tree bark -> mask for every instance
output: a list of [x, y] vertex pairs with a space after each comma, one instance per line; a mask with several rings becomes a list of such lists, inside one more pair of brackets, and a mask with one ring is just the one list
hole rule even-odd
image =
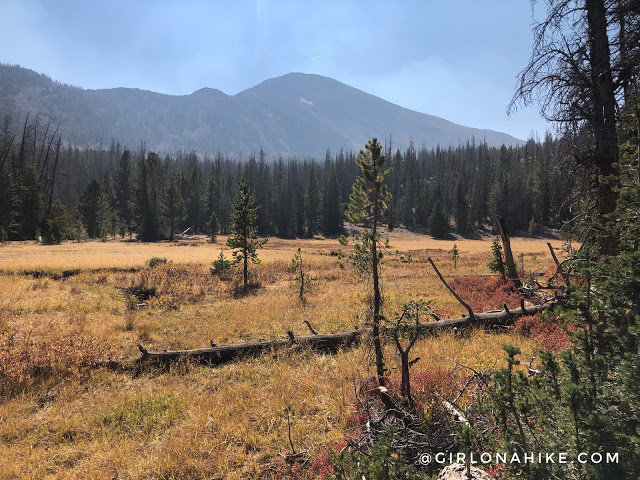
[[593, 86], [594, 104], [592, 124], [594, 135], [596, 151], [596, 165], [598, 169], [597, 187], [598, 191], [597, 205], [598, 217], [601, 230], [598, 235], [598, 250], [600, 255], [616, 255], [619, 250], [619, 237], [617, 232], [608, 227], [609, 217], [615, 210], [618, 194], [615, 189], [619, 171], [617, 165], [619, 155], [616, 125], [616, 106], [615, 89], [611, 69], [611, 63], [607, 23], [606, 8], [603, 0], [586, 0], [585, 3], [588, 26], [591, 67], [591, 81]]
[[[384, 369], [384, 361], [380, 336], [381, 302], [381, 296], [379, 286], [379, 278], [377, 248], [377, 231], [378, 209], [378, 196], [376, 191], [374, 202], [372, 237], [372, 265], [374, 300], [373, 319], [372, 332], [374, 344], [376, 368], [379, 385], [385, 386]], [[377, 176], [377, 170], [374, 165], [373, 175]]]
[[502, 242], [505, 255], [505, 261], [509, 278], [514, 284], [519, 289], [522, 285], [518, 275], [510, 244], [510, 240], [505, 227], [503, 218], [497, 218], [497, 224], [499, 232]]

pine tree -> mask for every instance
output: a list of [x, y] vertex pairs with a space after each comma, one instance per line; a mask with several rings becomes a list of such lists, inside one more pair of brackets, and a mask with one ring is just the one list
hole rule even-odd
[[197, 163], [196, 163], [191, 173], [188, 189], [188, 195], [186, 205], [186, 219], [187, 225], [193, 228], [196, 233], [200, 233], [204, 226], [204, 202], [202, 196], [202, 173]]
[[184, 202], [179, 187], [179, 179], [174, 175], [171, 180], [168, 187], [165, 205], [165, 210], [169, 231], [169, 240], [173, 242], [175, 230], [184, 216]]
[[129, 150], [125, 148], [119, 161], [116, 173], [116, 192], [118, 213], [121, 220], [121, 235], [124, 236], [127, 232], [131, 233], [133, 226], [133, 208], [132, 177], [131, 154]]
[[211, 243], [215, 243], [217, 239], [217, 236], [219, 229], [218, 221], [216, 213], [212, 211], [206, 226], [207, 228], [207, 232], [211, 241]]
[[154, 242], [161, 238], [160, 224], [162, 205], [161, 197], [162, 193], [161, 168], [160, 160], [157, 154], [150, 152], [146, 158], [142, 157], [138, 165], [138, 170], [136, 178], [135, 196], [136, 200], [136, 212], [138, 227], [139, 238], [145, 242]]
[[320, 190], [316, 176], [316, 170], [314, 164], [312, 164], [306, 186], [304, 196], [304, 212], [306, 236], [311, 237], [319, 233], [321, 221], [320, 215], [321, 215], [322, 200]]
[[446, 214], [439, 194], [436, 194], [436, 199], [429, 218], [429, 227], [431, 235], [436, 238], [441, 238], [445, 236], [449, 233], [449, 220]]
[[36, 239], [39, 233], [40, 228], [40, 224], [44, 216], [44, 212], [43, 197], [41, 193], [36, 170], [32, 165], [27, 165], [23, 170], [21, 189], [20, 195], [21, 203], [21, 213], [20, 234], [23, 239]]
[[455, 212], [456, 231], [461, 234], [469, 233], [469, 207], [466, 195], [464, 181], [462, 177], [458, 179], [456, 187]]
[[255, 194], [251, 192], [249, 184], [243, 179], [240, 183], [236, 197], [233, 203], [233, 211], [232, 215], [233, 227], [231, 235], [227, 241], [227, 246], [232, 249], [237, 249], [233, 253], [235, 263], [243, 262], [243, 285], [245, 289], [248, 287], [248, 262], [250, 261], [255, 264], [260, 263], [257, 254], [257, 249], [262, 247], [267, 241], [267, 239], [257, 240], [257, 229], [256, 222], [258, 217], [257, 212], [260, 207], [256, 205], [256, 199]]
[[115, 239], [121, 220], [118, 214], [118, 203], [117, 194], [114, 182], [108, 170], [107, 172], [101, 186], [101, 194], [103, 197], [102, 201], [105, 203], [104, 208], [104, 212], [98, 212], [104, 215], [104, 231], [101, 231], [101, 238], [106, 239], [106, 235], [111, 235], [112, 239]]
[[487, 265], [490, 271], [500, 274], [503, 280], [506, 280], [506, 270], [505, 263], [503, 257], [502, 249], [499, 238], [495, 237], [493, 241], [491, 246], [492, 256], [491, 261]]
[[325, 235], [336, 235], [342, 231], [342, 211], [340, 207], [340, 188], [334, 166], [331, 166], [328, 174], [328, 178], [325, 184], [323, 200], [323, 212], [324, 228], [323, 230]]
[[[385, 156], [381, 154], [382, 146], [374, 137], [360, 153], [357, 159], [357, 163], [361, 170], [362, 176], [358, 176], [352, 187], [347, 213], [348, 219], [353, 223], [367, 222], [371, 227], [371, 231], [366, 227], [362, 232], [362, 244], [356, 243], [356, 256], [367, 265], [363, 268], [370, 269], [372, 275], [373, 317], [372, 333], [375, 352], [377, 377], [380, 385], [385, 385], [384, 371], [385, 371], [380, 331], [380, 324], [383, 319], [382, 308], [382, 299], [380, 287], [380, 261], [383, 252], [378, 250], [378, 244], [380, 237], [379, 229], [388, 214], [388, 208], [391, 201], [391, 195], [388, 191], [383, 178], [391, 173], [391, 169], [384, 170]], [[341, 243], [346, 243], [346, 239], [342, 236]]]
[[452, 249], [450, 253], [451, 253], [451, 258], [454, 262], [454, 269], [457, 269], [457, 262], [459, 259], [459, 250], [457, 246], [457, 244], [454, 244]]
[[78, 210], [81, 214], [84, 226], [87, 233], [90, 238], [96, 238], [100, 233], [98, 223], [98, 212], [100, 201], [100, 184], [94, 177], [87, 185], [79, 201]]
[[72, 224], [70, 215], [65, 205], [59, 200], [57, 200], [53, 203], [50, 217], [46, 220], [47, 224], [47, 228], [45, 230], [46, 234], [43, 233], [43, 242], [47, 244], [60, 244], [65, 239], [70, 238], [72, 231]]

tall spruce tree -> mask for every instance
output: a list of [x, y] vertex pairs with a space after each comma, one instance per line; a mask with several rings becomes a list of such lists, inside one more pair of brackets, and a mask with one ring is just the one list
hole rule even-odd
[[330, 170], [324, 187], [323, 206], [323, 218], [324, 228], [323, 230], [325, 235], [336, 235], [342, 231], [342, 210], [340, 204], [340, 188], [334, 166], [329, 166]]
[[304, 196], [304, 212], [306, 236], [311, 237], [320, 232], [322, 200], [321, 194], [316, 175], [316, 169], [314, 164], [312, 164], [310, 170], [308, 179], [306, 185]]
[[180, 179], [175, 174], [171, 179], [167, 191], [165, 205], [165, 211], [169, 232], [169, 240], [173, 242], [175, 229], [178, 227], [184, 216], [184, 203], [179, 186]]
[[82, 217], [84, 226], [89, 237], [92, 238], [96, 238], [99, 234], [99, 228], [97, 220], [100, 201], [100, 183], [94, 178], [87, 185], [79, 201], [78, 209]]
[[249, 261], [255, 264], [260, 263], [257, 254], [257, 249], [262, 247], [267, 241], [267, 239], [257, 240], [257, 228], [256, 224], [258, 216], [257, 213], [260, 207], [256, 205], [256, 198], [255, 194], [251, 192], [249, 184], [244, 179], [240, 182], [237, 194], [233, 203], [233, 211], [232, 215], [233, 227], [231, 235], [226, 242], [230, 249], [234, 249], [233, 254], [235, 263], [242, 262], [243, 268], [243, 285], [245, 289], [248, 287], [248, 265]]
[[132, 176], [131, 153], [128, 149], [124, 149], [119, 161], [116, 172], [116, 186], [117, 205], [119, 216], [121, 220], [121, 236], [132, 232], [134, 222], [133, 209]]

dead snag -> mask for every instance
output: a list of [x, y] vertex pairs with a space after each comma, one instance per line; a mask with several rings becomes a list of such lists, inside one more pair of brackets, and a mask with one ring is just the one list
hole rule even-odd
[[512, 252], [509, 237], [507, 233], [503, 217], [497, 217], [497, 224], [502, 243], [505, 256], [505, 261], [509, 277], [514, 284], [516, 288], [520, 288], [522, 285], [521, 281], [518, 275]]
[[550, 251], [552, 257], [557, 268], [557, 273], [562, 273], [562, 267], [556, 255], [553, 247], [550, 242], [547, 242], [547, 245]]
[[[411, 349], [414, 345], [419, 336], [419, 317], [420, 311], [424, 304], [420, 302], [411, 302], [405, 305], [401, 316], [397, 319], [395, 328], [393, 330], [393, 338], [401, 359], [401, 395], [406, 400], [411, 400], [410, 380], [409, 369], [412, 363], [409, 359], [409, 354]], [[402, 327], [402, 322], [405, 316], [411, 317], [415, 317], [415, 328], [409, 338], [409, 344], [404, 349], [399, 338], [399, 332]]]

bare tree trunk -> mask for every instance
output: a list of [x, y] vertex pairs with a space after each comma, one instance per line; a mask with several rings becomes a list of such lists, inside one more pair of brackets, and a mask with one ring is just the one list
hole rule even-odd
[[[375, 353], [376, 368], [379, 385], [385, 386], [384, 369], [384, 361], [380, 336], [381, 302], [381, 297], [379, 285], [379, 274], [378, 270], [379, 264], [377, 250], [377, 226], [378, 214], [377, 193], [374, 203], [372, 237], [372, 260], [374, 299], [373, 322], [372, 331]], [[374, 169], [374, 175], [377, 175], [377, 169]]]
[[598, 191], [597, 208], [601, 230], [598, 235], [598, 250], [600, 255], [616, 255], [619, 250], [619, 234], [608, 227], [609, 217], [615, 210], [618, 197], [615, 187], [618, 170], [617, 164], [619, 155], [618, 148], [616, 124], [616, 104], [615, 91], [611, 69], [611, 61], [607, 25], [606, 8], [603, 0], [586, 0], [585, 4], [588, 24], [592, 82], [594, 86], [593, 130], [596, 144], [596, 163], [598, 170], [597, 187]]
[[[372, 330], [362, 329], [330, 334], [320, 334], [308, 336], [296, 336], [292, 339], [259, 342], [229, 345], [216, 345], [215, 347], [190, 350], [151, 352], [139, 345], [142, 356], [138, 359], [120, 362], [108, 362], [105, 366], [122, 367], [143, 362], [151, 364], [165, 364], [187, 358], [197, 362], [213, 365], [218, 365], [248, 357], [257, 357], [266, 352], [294, 346], [307, 347], [317, 351], [334, 353], [343, 348], [357, 344], [362, 336], [369, 334]], [[497, 325], [505, 325], [521, 315], [532, 315], [558, 305], [556, 300], [552, 300], [544, 304], [507, 310], [477, 313], [474, 318], [466, 317], [450, 319], [418, 324], [414, 326], [406, 326], [410, 331], [418, 333], [414, 338], [423, 335], [436, 334], [441, 331], [474, 326], [491, 327]], [[396, 330], [393, 326], [385, 329], [379, 329], [381, 334], [392, 336]]]
[[[245, 247], [243, 250], [243, 280], [244, 288], [246, 289], [248, 285], [248, 253], [245, 245]], [[245, 236], [245, 242], [247, 241]]]
[[59, 158], [61, 146], [61, 138], [58, 133], [54, 163], [52, 169], [51, 177], [49, 181], [48, 190], [48, 201], [47, 206], [46, 217], [49, 218], [51, 214], [54, 194], [55, 192], [55, 183], [58, 165], [59, 165]]
[[497, 218], [497, 223], [499, 232], [502, 242], [505, 255], [505, 261], [507, 269], [508, 276], [517, 288], [521, 287], [521, 282], [518, 275], [511, 248], [510, 240], [505, 227], [503, 223], [505, 221], [501, 218]]

